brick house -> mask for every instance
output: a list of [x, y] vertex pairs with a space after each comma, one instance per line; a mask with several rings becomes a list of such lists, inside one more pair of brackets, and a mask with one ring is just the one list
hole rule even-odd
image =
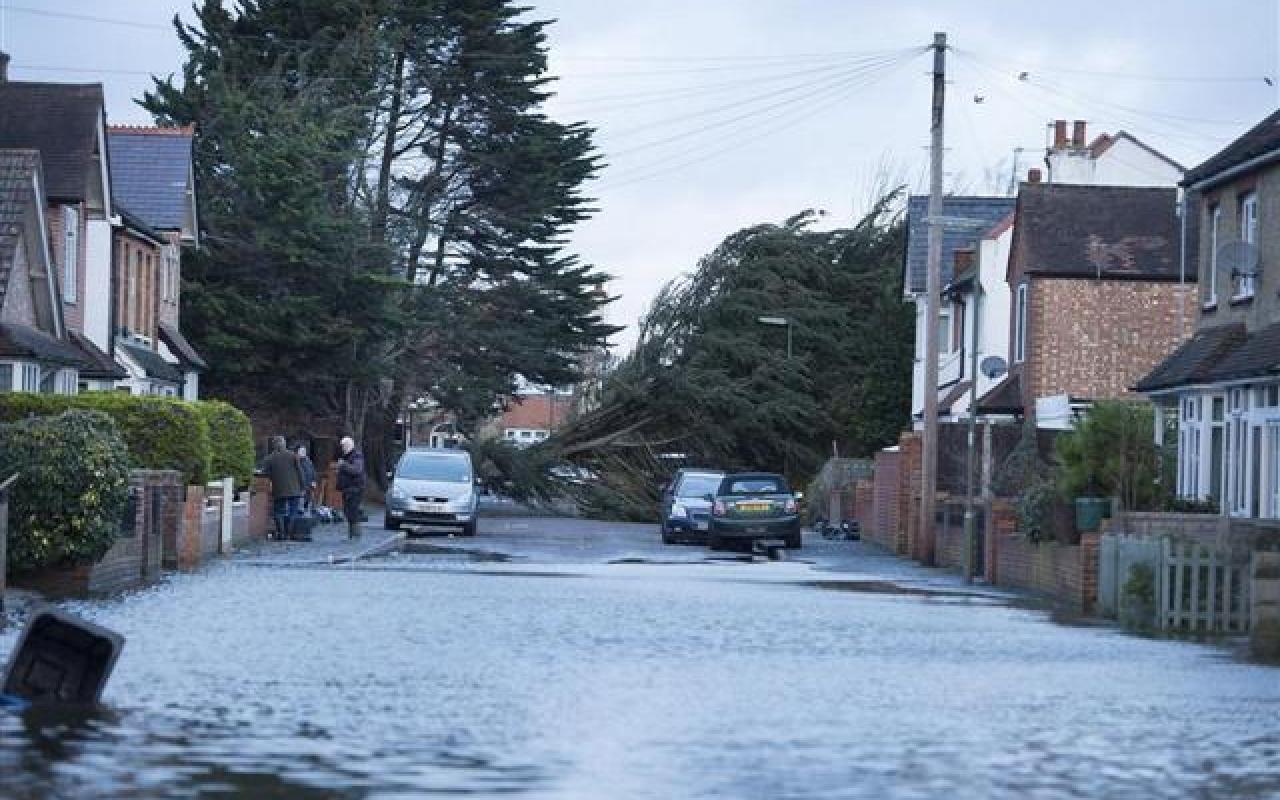
[[1027, 183], [1019, 189], [1007, 275], [1011, 293], [1008, 377], [980, 401], [980, 407], [1020, 408], [1043, 428], [1070, 428], [1078, 411], [1099, 399], [1120, 397], [1189, 336], [1195, 322], [1195, 268], [1182, 264], [1176, 189], [1166, 188]]
[[559, 390], [538, 392], [529, 390], [518, 393], [508, 403], [502, 415], [486, 426], [485, 434], [495, 436], [518, 447], [526, 447], [544, 440], [561, 427], [574, 411], [577, 401], [572, 391]]
[[1135, 385], [1161, 408], [1176, 415], [1178, 423], [1178, 492], [1183, 498], [1216, 501], [1222, 513], [1236, 517], [1280, 519], [1280, 266], [1280, 226], [1271, 223], [1280, 216], [1280, 112], [1276, 112], [1187, 174], [1183, 184], [1187, 194], [1187, 221], [1198, 231], [1197, 244], [1189, 253], [1201, 272], [1198, 298], [1199, 322], [1194, 336]]
[[74, 394], [78, 387], [80, 369], [86, 366], [83, 353], [69, 337], [63, 315], [58, 271], [50, 249], [48, 220], [46, 216], [44, 178], [38, 150], [0, 149], [0, 392], [20, 391]]
[[110, 300], [112, 283], [111, 264], [112, 193], [107, 163], [106, 118], [101, 84], [62, 84], [7, 81], [8, 56], [0, 53], [0, 148], [38, 151], [43, 179], [45, 214], [50, 248], [58, 279], [60, 305], [68, 339], [82, 352], [82, 368], [77, 371], [78, 388], [110, 388], [121, 374], [109, 355], [111, 348]]
[[192, 127], [112, 126], [108, 128], [111, 176], [121, 223], [114, 236], [116, 284], [114, 315], [117, 356], [130, 375], [121, 385], [138, 394], [179, 395], [191, 401], [198, 398], [199, 376], [208, 366], [181, 332], [179, 313], [181, 285], [181, 256], [184, 249], [199, 246], [192, 153], [194, 132]]

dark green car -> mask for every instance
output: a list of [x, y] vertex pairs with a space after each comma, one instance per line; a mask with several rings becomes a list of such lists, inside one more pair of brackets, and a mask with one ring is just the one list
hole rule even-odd
[[788, 549], [799, 549], [803, 545], [797, 495], [792, 492], [783, 476], [772, 473], [753, 472], [729, 474], [722, 480], [713, 500], [708, 536], [708, 545], [713, 550], [723, 549], [732, 544], [749, 545], [758, 540], [782, 540]]

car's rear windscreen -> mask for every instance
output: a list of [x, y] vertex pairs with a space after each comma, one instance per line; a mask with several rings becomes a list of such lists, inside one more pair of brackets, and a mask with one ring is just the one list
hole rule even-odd
[[780, 479], [764, 477], [753, 477], [751, 478], [737, 478], [727, 479], [722, 485], [721, 494], [785, 494], [789, 491], [785, 482]]

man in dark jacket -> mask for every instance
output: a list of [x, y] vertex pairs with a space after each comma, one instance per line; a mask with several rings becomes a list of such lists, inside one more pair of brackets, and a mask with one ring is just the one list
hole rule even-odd
[[364, 457], [351, 437], [343, 437], [339, 444], [341, 455], [337, 463], [337, 474], [336, 487], [343, 497], [343, 512], [348, 522], [350, 539], [361, 536], [361, 503], [366, 480]]
[[293, 518], [298, 515], [300, 499], [304, 492], [304, 480], [301, 467], [296, 454], [287, 448], [283, 436], [273, 436], [269, 443], [269, 454], [263, 464], [263, 471], [271, 481], [272, 487], [273, 508], [278, 538], [288, 538]]
[[306, 447], [298, 444], [296, 451], [302, 473], [304, 493], [302, 501], [302, 511], [309, 511], [314, 503], [314, 496], [317, 485], [317, 473], [314, 464], [308, 455]]

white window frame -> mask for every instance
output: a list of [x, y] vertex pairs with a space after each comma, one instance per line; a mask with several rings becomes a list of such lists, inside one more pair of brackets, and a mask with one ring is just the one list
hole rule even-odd
[[[1239, 198], [1239, 233], [1241, 241], [1253, 245], [1257, 245], [1258, 209], [1258, 200], [1256, 191], [1250, 191]], [[1256, 275], [1239, 275], [1233, 299], [1246, 299], [1254, 296], [1256, 285]]]
[[1221, 219], [1221, 208], [1220, 204], [1214, 204], [1210, 210], [1209, 254], [1208, 255], [1209, 265], [1207, 287], [1207, 294], [1205, 306], [1209, 307], [1216, 306], [1218, 301], [1217, 292], [1218, 257], [1219, 234]]
[[63, 206], [63, 294], [63, 302], [68, 303], [77, 303], [77, 287], [79, 252], [79, 209], [73, 206]]
[[1022, 363], [1026, 356], [1028, 304], [1028, 284], [1024, 282], [1017, 286], [1015, 294], [1015, 325], [1013, 363]]
[[7, 369], [9, 374], [7, 375], [8, 380], [0, 384], [0, 393], [11, 392], [16, 391], [16, 381], [21, 369], [21, 364], [17, 362], [7, 361], [0, 361], [0, 370]]
[[19, 391], [34, 393], [39, 393], [41, 385], [41, 370], [38, 364], [27, 362], [21, 362], [20, 367]]
[[940, 358], [950, 354], [953, 349], [952, 337], [953, 313], [953, 306], [949, 305], [939, 309], [937, 330], [935, 332], [938, 353]]

